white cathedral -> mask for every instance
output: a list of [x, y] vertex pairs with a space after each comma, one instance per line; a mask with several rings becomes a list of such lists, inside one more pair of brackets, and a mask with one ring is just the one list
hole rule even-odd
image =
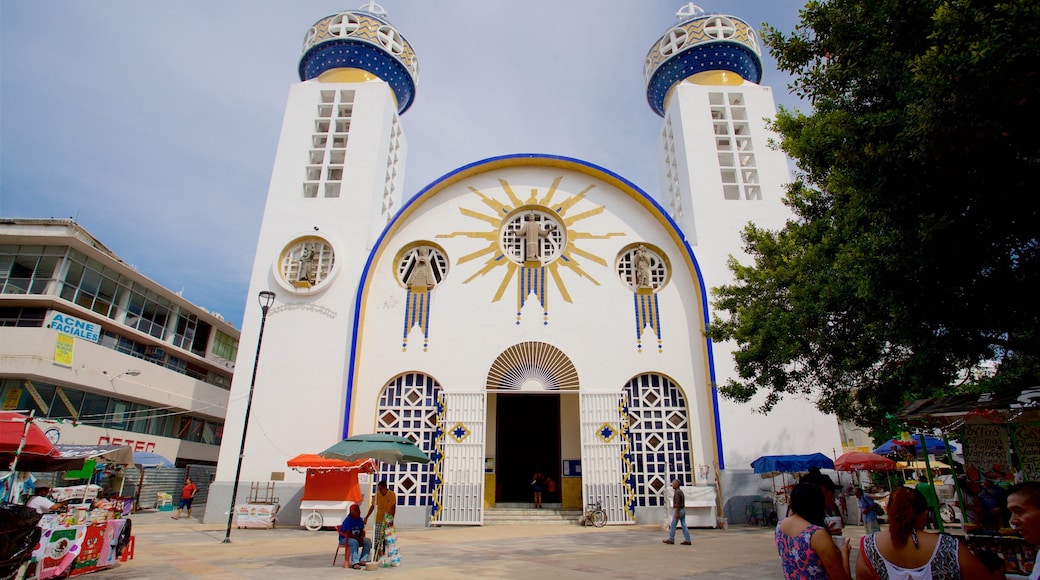
[[[377, 432], [408, 436], [433, 459], [429, 464], [382, 465], [379, 474], [398, 495], [398, 525], [482, 524], [485, 512], [499, 504], [530, 501], [529, 476], [539, 471], [560, 481], [559, 503], [568, 508], [602, 500], [611, 524], [658, 521], [665, 516], [665, 492], [671, 480], [717, 490], [721, 516], [730, 501], [762, 493], [748, 463], [760, 455], [840, 450], [837, 422], [803, 401], [784, 402], [769, 416], [718, 398], [715, 386], [735, 375], [731, 344], [714, 344], [703, 336], [711, 315], [709, 289], [732, 282], [727, 257], [745, 258], [739, 233], [747, 222], [778, 229], [791, 214], [781, 201], [789, 175], [786, 157], [768, 146], [775, 107], [770, 87], [761, 86], [761, 45], [753, 28], [737, 17], [706, 13], [691, 4], [678, 11], [675, 25], [650, 47], [643, 70], [648, 104], [664, 120], [657, 144], [661, 190], [655, 197], [606, 168], [563, 156], [519, 154], [474, 161], [416, 192], [401, 192], [407, 147], [400, 117], [414, 101], [418, 64], [414, 49], [375, 3], [322, 18], [308, 31], [299, 65], [300, 80], [290, 91], [250, 280], [250, 289], [216, 477], [210, 489], [206, 522], [225, 519], [238, 463], [248, 396], [254, 386], [238, 496], [241, 504], [251, 483], [275, 481], [285, 522], [292, 522], [305, 477], [286, 468], [286, 460], [299, 453], [316, 453], [349, 435]], [[262, 356], [253, 365], [262, 319], [254, 298], [263, 290], [278, 294], [263, 323]]]

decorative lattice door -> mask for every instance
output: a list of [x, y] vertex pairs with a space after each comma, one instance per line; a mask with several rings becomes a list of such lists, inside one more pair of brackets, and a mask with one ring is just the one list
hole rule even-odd
[[600, 501], [608, 519], [608, 524], [630, 524], [635, 522], [634, 507], [634, 490], [626, 481], [631, 481], [632, 462], [627, 457], [630, 453], [622, 405], [623, 397], [621, 393], [581, 393], [580, 400], [583, 502], [587, 503]]
[[434, 503], [432, 523], [447, 525], [479, 525], [483, 523], [484, 467], [487, 402], [486, 393], [444, 393], [441, 398], [441, 405], [437, 436], [437, 453], [433, 463], [434, 477], [439, 482], [433, 493]]

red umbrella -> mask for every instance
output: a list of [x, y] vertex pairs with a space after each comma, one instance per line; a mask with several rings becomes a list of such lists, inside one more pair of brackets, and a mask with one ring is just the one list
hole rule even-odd
[[838, 457], [834, 462], [834, 469], [840, 471], [856, 471], [860, 470], [879, 471], [888, 471], [897, 469], [896, 462], [890, 459], [875, 453], [865, 452], [847, 452]]
[[2, 467], [6, 469], [7, 465], [20, 459], [43, 459], [60, 458], [60, 454], [41, 428], [35, 424], [32, 418], [18, 413], [6, 411], [0, 411], [0, 463], [3, 463]]

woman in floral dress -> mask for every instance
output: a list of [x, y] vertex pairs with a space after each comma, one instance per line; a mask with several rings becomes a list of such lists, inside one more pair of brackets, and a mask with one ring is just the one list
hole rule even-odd
[[808, 483], [799, 483], [793, 490], [790, 497], [790, 515], [778, 523], [775, 532], [775, 540], [786, 580], [851, 580], [849, 563], [850, 541], [846, 539], [840, 550], [834, 543], [824, 523], [824, 496], [819, 487]]

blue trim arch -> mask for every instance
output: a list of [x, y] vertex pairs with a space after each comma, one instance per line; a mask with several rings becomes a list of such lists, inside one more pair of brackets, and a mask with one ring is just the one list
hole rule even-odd
[[[618, 181], [626, 188], [640, 195], [643, 202], [652, 208], [667, 226], [675, 239], [681, 242], [689, 262], [694, 267], [701, 298], [701, 310], [706, 329], [710, 320], [706, 289], [699, 264], [693, 251], [682, 232], [660, 204], [640, 188], [626, 179], [602, 167], [574, 158], [545, 154], [526, 153], [492, 157], [466, 165], [444, 175], [428, 185], [406, 202], [381, 233], [369, 254], [361, 274], [355, 299], [343, 421], [343, 438], [349, 436], [351, 411], [358, 353], [358, 340], [364, 296], [375, 260], [380, 253], [385, 240], [410, 216], [413, 210], [439, 191], [472, 174], [474, 169], [488, 165], [487, 171], [493, 171], [496, 165], [512, 162], [511, 165], [521, 165], [516, 160], [530, 160], [532, 165], [580, 166], [587, 169], [589, 174], [599, 174], [604, 181]], [[725, 469], [721, 432], [712, 340], [705, 337], [706, 351], [712, 399], [716, 450], [719, 469]]]

